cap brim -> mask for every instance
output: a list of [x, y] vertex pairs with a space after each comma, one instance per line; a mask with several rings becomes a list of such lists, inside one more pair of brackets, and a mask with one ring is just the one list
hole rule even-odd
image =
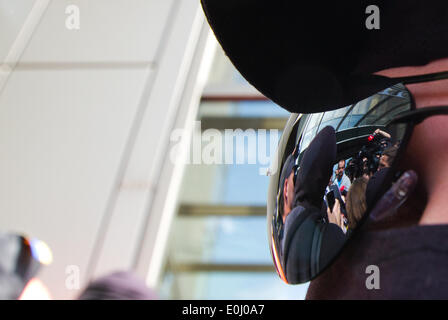
[[[223, 49], [234, 65], [247, 80], [264, 95], [282, 107], [294, 113], [311, 113], [331, 110], [352, 104], [395, 84], [397, 80], [372, 74], [376, 72], [393, 66], [420, 65], [428, 63], [430, 59], [448, 55], [441, 39], [448, 40], [448, 25], [446, 17], [446, 3], [438, 0], [428, 6], [421, 1], [375, 1], [381, 10], [381, 29], [372, 31], [366, 27], [366, 9], [372, 2], [363, 0], [328, 2], [322, 3], [318, 1], [305, 2], [282, 0], [271, 1], [253, 0], [201, 0], [207, 19]], [[424, 25], [419, 27], [415, 20]]]

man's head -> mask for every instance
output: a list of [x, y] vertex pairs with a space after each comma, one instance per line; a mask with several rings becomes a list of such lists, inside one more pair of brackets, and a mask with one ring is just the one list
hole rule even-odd
[[383, 154], [381, 156], [379, 161], [378, 170], [380, 170], [384, 168], [391, 167], [392, 163], [396, 156], [397, 155], [398, 147], [393, 146], [384, 150]]
[[[410, 169], [415, 170], [419, 178], [418, 192], [416, 192], [419, 196], [412, 198], [413, 204], [408, 211], [410, 212], [412, 208], [420, 207], [419, 213], [415, 212], [420, 222], [425, 221], [430, 221], [424, 217], [420, 218], [421, 211], [425, 206], [433, 212], [443, 212], [443, 210], [438, 210], [436, 205], [427, 205], [431, 202], [432, 198], [437, 202], [437, 198], [443, 199], [446, 192], [445, 184], [448, 171], [448, 150], [446, 147], [448, 144], [448, 130], [446, 130], [448, 123], [448, 116], [434, 116], [427, 119], [414, 127], [412, 135], [405, 152], [399, 164], [402, 170]], [[428, 107], [448, 105], [448, 79], [430, 82], [405, 85], [411, 93], [417, 109]], [[444, 71], [448, 70], [448, 58], [433, 61], [427, 65], [416, 67], [405, 67], [393, 68], [380, 71], [378, 74], [393, 77], [402, 77], [411, 75], [426, 74]], [[433, 223], [439, 223], [443, 221], [441, 220], [430, 218]]]
[[343, 176], [345, 168], [345, 160], [340, 160], [338, 163], [338, 165], [336, 171], [336, 176], [338, 180], [341, 180]]
[[[427, 119], [418, 125], [414, 127], [413, 133], [408, 145], [405, 160], [408, 164], [411, 159], [412, 163], [416, 170], [420, 168], [429, 171], [436, 165], [444, 166], [442, 158], [448, 155], [446, 145], [448, 145], [448, 131], [446, 127], [448, 123], [448, 117], [444, 116], [435, 116]], [[406, 86], [411, 93], [414, 99], [416, 108], [420, 108], [444, 105], [448, 105], [448, 79], [431, 82], [411, 84]], [[448, 70], [448, 58], [433, 61], [427, 65], [416, 67], [402, 67], [389, 69], [378, 72], [378, 74], [393, 77], [402, 77], [412, 75], [434, 73]], [[434, 161], [428, 161], [428, 157], [435, 158]], [[438, 178], [435, 176], [428, 179]]]
[[390, 158], [387, 154], [382, 154], [380, 158], [378, 168], [377, 170], [382, 170], [380, 169], [386, 168], [391, 166], [391, 162], [392, 162]]
[[[381, 28], [376, 30], [365, 28], [365, 22], [372, 17], [365, 14], [365, 9], [372, 4], [368, 1], [335, 2], [324, 7], [318, 2], [305, 3], [290, 0], [272, 1], [249, 0], [245, 1], [231, 0], [225, 1], [201, 0], [208, 20], [218, 40], [235, 67], [259, 91], [282, 107], [294, 113], [312, 113], [326, 111], [355, 103], [391, 86], [402, 82], [404, 77], [434, 73], [448, 70], [448, 32], [447, 5], [445, 0], [435, 0], [428, 3], [420, 0], [380, 1], [376, 4], [381, 12]], [[428, 119], [416, 126], [406, 150], [404, 167], [415, 169], [426, 189], [431, 189], [432, 185], [445, 183], [448, 179], [441, 174], [448, 160], [448, 142], [447, 117], [439, 116]], [[448, 79], [407, 85], [413, 96], [417, 107], [448, 105]], [[233, 23], [228, 23], [231, 16]]]

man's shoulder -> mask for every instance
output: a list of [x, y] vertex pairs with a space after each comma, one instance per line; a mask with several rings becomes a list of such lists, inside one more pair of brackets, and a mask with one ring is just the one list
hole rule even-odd
[[[374, 230], [358, 234], [347, 246], [336, 260], [324, 273], [311, 283], [307, 297], [311, 299], [332, 299], [337, 298], [356, 299], [375, 298], [379, 299], [448, 298], [448, 236], [448, 225], [439, 225], [437, 226], [420, 226], [383, 230]], [[381, 290], [371, 290], [366, 287], [367, 278], [375, 268], [379, 273], [380, 285]]]

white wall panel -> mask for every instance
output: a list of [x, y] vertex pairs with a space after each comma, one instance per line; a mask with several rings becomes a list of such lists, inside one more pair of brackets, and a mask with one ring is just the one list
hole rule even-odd
[[[158, 217], [165, 213], [160, 210], [152, 209], [154, 195], [161, 190], [161, 186], [169, 182], [160, 180], [162, 167], [170, 162], [169, 155], [169, 141], [171, 132], [182, 108], [187, 108], [191, 106], [180, 103], [185, 88], [201, 30], [205, 22], [199, 1], [193, 0], [180, 0], [175, 10], [164, 38], [164, 45], [157, 63], [156, 73], [153, 84], [148, 90], [142, 101], [143, 110], [138, 129], [130, 154], [121, 178], [120, 188], [117, 192], [110, 209], [110, 223], [105, 233], [105, 237], [101, 244], [98, 259], [92, 274], [96, 276], [115, 270], [135, 267], [136, 260], [145, 254], [139, 251], [142, 246], [156, 246], [155, 239], [150, 239], [150, 244], [143, 244], [142, 241], [148, 219], [153, 219], [153, 228], [158, 229], [161, 221]], [[171, 199], [176, 194], [163, 194], [162, 198]], [[143, 268], [139, 270], [142, 277], [146, 276]], [[185, 117], [181, 117], [181, 124], [185, 124]], [[119, 238], [124, 233], [128, 236]], [[200, 92], [194, 97], [199, 98]], [[152, 253], [147, 250], [149, 257]], [[119, 248], [128, 248], [120, 251]]]
[[12, 46], [24, 23], [27, 17], [35, 2], [35, 0], [21, 0], [17, 1], [5, 0], [0, 0], [0, 44], [1, 42], [0, 51], [0, 64], [3, 62]]
[[[60, 63], [71, 62], [84, 63], [98, 62], [102, 63], [117, 62], [145, 62], [154, 60], [158, 46], [163, 36], [163, 31], [174, 0], [52, 0], [47, 9], [45, 17], [41, 22], [21, 60], [22, 63]], [[76, 5], [79, 9], [79, 30], [70, 30], [66, 28], [66, 20], [71, 16], [64, 11], [70, 5]]]
[[[53, 297], [60, 299], [75, 298], [80, 292], [66, 287], [68, 265], [79, 266], [82, 289], [92, 276], [99, 276], [112, 270], [134, 268], [145, 278], [157, 240], [147, 236], [153, 227], [157, 231], [159, 223], [169, 224], [170, 220], [160, 217], [165, 196], [174, 201], [177, 190], [170, 181], [159, 181], [160, 177], [180, 177], [171, 174], [172, 166], [166, 166], [169, 137], [174, 124], [181, 125], [194, 118], [195, 107], [190, 101], [198, 103], [200, 92], [186, 80], [195, 81], [194, 77], [189, 76], [200, 33], [205, 22], [198, 0], [42, 0], [25, 37], [17, 36], [35, 1], [19, 0], [16, 6], [9, 5], [10, 0], [0, 0], [0, 23], [0, 58], [8, 54], [8, 49], [16, 41], [21, 44], [12, 61], [0, 81], [0, 224], [3, 230], [22, 232], [46, 241], [53, 251], [55, 261], [38, 275], [48, 287]], [[67, 5], [77, 5], [80, 11], [80, 30], [68, 30], [64, 24], [68, 16], [65, 11]], [[151, 211], [153, 196], [157, 201]], [[170, 186], [169, 194], [162, 194]]]
[[80, 268], [82, 281], [100, 225], [135, 113], [148, 70], [106, 70], [22, 71], [13, 73], [0, 99], [0, 146], [2, 153], [0, 160], [0, 223], [3, 228], [26, 233], [46, 241], [52, 249], [55, 258], [54, 263], [41, 273], [42, 278], [56, 297], [66, 298], [74, 294], [65, 288], [65, 269], [67, 265], [76, 265]]

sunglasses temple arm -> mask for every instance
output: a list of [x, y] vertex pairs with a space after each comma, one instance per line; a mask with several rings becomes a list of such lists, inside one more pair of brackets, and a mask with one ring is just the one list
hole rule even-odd
[[403, 123], [408, 123], [412, 122], [412, 123], [416, 124], [420, 123], [427, 118], [432, 116], [443, 115], [448, 115], [448, 106], [439, 106], [435, 107], [428, 107], [420, 109], [409, 111], [403, 112], [399, 114], [388, 123], [387, 126], [394, 124]]
[[414, 76], [410, 76], [397, 78], [392, 78], [397, 81], [397, 83], [407, 84], [411, 84], [427, 82], [435, 81], [439, 80], [448, 79], [448, 71], [442, 71], [444, 72], [433, 73]]

